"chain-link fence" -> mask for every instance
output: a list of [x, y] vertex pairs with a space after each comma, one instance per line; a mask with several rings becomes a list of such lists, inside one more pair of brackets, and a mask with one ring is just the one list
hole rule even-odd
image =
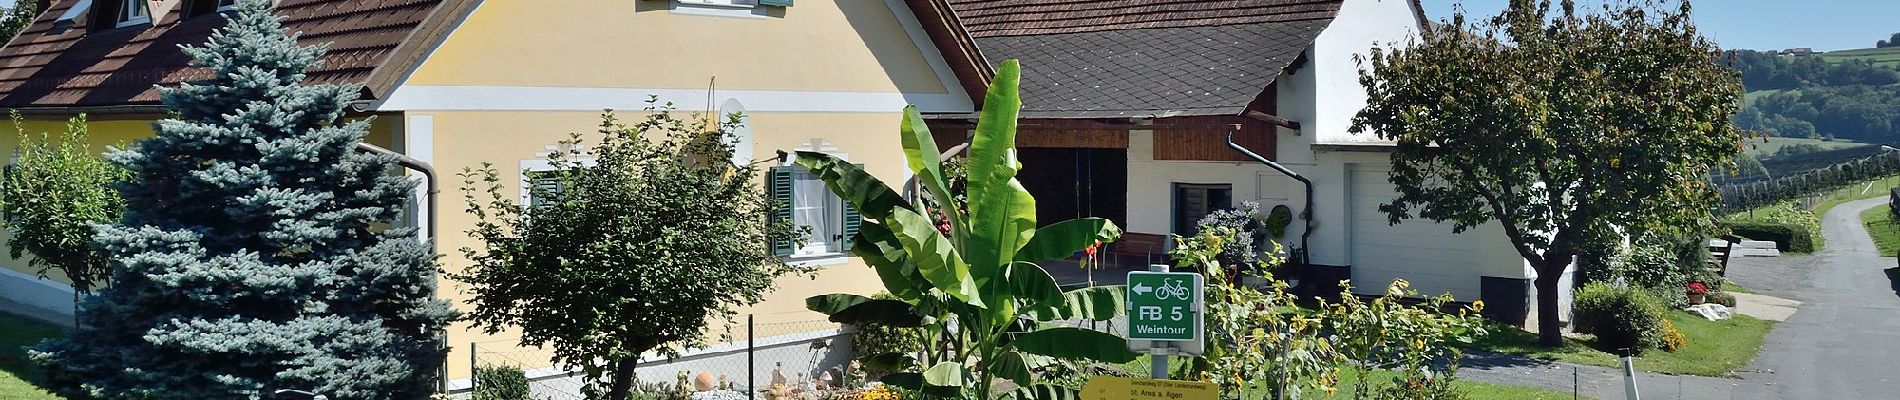
[[[682, 384], [691, 389], [702, 372], [712, 378], [714, 385], [748, 393], [756, 393], [778, 379], [788, 382], [807, 382], [823, 378], [837, 379], [854, 355], [848, 327], [824, 320], [808, 320], [785, 322], [757, 322], [768, 316], [745, 315], [741, 317], [728, 333], [730, 340], [713, 339], [717, 344], [684, 352], [673, 358], [650, 356], [642, 360], [635, 373], [643, 385], [669, 391]], [[471, 343], [473, 367], [512, 367], [522, 370], [527, 379], [530, 396], [538, 400], [584, 399], [582, 373], [550, 365], [548, 350], [520, 347], [515, 339]], [[479, 378], [472, 381], [471, 392], [484, 384]]]

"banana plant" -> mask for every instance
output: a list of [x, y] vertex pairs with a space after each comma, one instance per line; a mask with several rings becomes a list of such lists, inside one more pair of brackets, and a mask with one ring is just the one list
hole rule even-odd
[[[989, 399], [992, 381], [1005, 378], [1024, 388], [1015, 397], [1046, 397], [1064, 390], [1032, 382], [1032, 372], [1060, 360], [1089, 360], [1113, 363], [1131, 362], [1139, 355], [1127, 349], [1125, 339], [1111, 333], [1052, 324], [1065, 319], [1109, 320], [1124, 312], [1121, 286], [1102, 286], [1063, 291], [1039, 262], [1067, 257], [1093, 244], [1112, 242], [1123, 232], [1110, 221], [1098, 218], [1071, 219], [1038, 228], [1034, 199], [1015, 177], [1020, 167], [1015, 153], [1016, 119], [1021, 106], [1017, 91], [1021, 71], [1016, 60], [1003, 61], [987, 94], [967, 158], [966, 211], [956, 205], [938, 150], [917, 109], [907, 107], [900, 129], [908, 167], [932, 202], [901, 197], [899, 192], [852, 164], [818, 152], [798, 152], [796, 162], [825, 181], [828, 188], [855, 207], [865, 218], [850, 250], [870, 266], [896, 300], [879, 300], [853, 294], [829, 294], [808, 298], [808, 308], [829, 315], [831, 321], [850, 324], [871, 323], [923, 328], [928, 334], [924, 353], [873, 355], [873, 361], [912, 371], [886, 376], [884, 382], [937, 395]], [[947, 230], [938, 226], [947, 219]]]

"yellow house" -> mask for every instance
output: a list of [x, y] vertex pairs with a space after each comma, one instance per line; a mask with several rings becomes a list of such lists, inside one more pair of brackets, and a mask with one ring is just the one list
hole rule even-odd
[[[330, 43], [324, 66], [310, 70], [309, 82], [363, 84], [358, 116], [376, 118], [368, 141], [431, 164], [445, 178], [441, 203], [417, 202], [410, 224], [436, 224], [444, 265], [450, 271], [467, 265], [456, 249], [481, 245], [462, 234], [475, 223], [456, 197], [456, 172], [490, 162], [503, 173], [524, 176], [508, 188], [518, 191], [530, 171], [546, 167], [545, 154], [571, 132], [593, 133], [603, 109], [639, 111], [651, 95], [685, 110], [745, 114], [739, 161], [780, 165], [779, 150], [827, 151], [861, 164], [888, 183], [907, 179], [896, 129], [903, 106], [914, 103], [927, 113], [971, 113], [971, 88], [981, 88], [984, 67], [945, 25], [940, 0], [532, 0], [279, 0], [278, 13], [305, 44]], [[150, 123], [164, 114], [153, 87], [191, 80], [205, 72], [188, 67], [177, 45], [201, 43], [233, 0], [51, 0], [34, 24], [0, 51], [0, 106], [27, 114], [29, 131], [56, 131], [67, 117], [86, 113], [96, 147], [133, 142], [151, 134]], [[872, 293], [880, 289], [876, 276], [859, 261], [841, 254], [841, 203], [824, 195], [795, 197], [793, 207], [811, 211], [798, 219], [822, 234], [787, 257], [792, 262], [823, 266], [815, 277], [783, 278], [768, 301], [746, 311], [756, 324], [810, 337], [837, 330], [803, 307], [805, 296], [834, 292]], [[465, 388], [473, 359], [518, 362], [531, 369], [547, 366], [544, 354], [517, 347], [511, 334], [486, 335], [460, 326], [450, 329], [449, 387]], [[0, 271], [0, 296], [49, 316], [72, 312], [69, 287], [32, 277], [21, 260], [9, 260]], [[465, 287], [444, 281], [440, 295], [461, 304]], [[18, 138], [7, 133], [0, 149], [11, 152]], [[426, 220], [430, 206], [438, 208], [435, 221]]]

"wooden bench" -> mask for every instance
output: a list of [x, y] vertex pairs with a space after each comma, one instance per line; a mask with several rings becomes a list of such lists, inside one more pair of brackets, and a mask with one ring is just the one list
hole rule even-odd
[[1166, 262], [1165, 246], [1168, 236], [1163, 235], [1126, 232], [1118, 240], [1108, 245], [1106, 253], [1109, 257], [1109, 261], [1112, 265], [1125, 266], [1145, 266], [1153, 264]]

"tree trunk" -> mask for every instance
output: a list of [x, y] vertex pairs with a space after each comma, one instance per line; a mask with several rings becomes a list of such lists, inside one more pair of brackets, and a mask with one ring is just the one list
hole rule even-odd
[[639, 357], [638, 353], [613, 362], [615, 367], [611, 373], [611, 389], [608, 398], [610, 400], [625, 400], [629, 398], [632, 385], [635, 379], [635, 371]]
[[1559, 308], [1560, 283], [1563, 273], [1570, 263], [1571, 255], [1551, 253], [1546, 255], [1545, 262], [1536, 268], [1538, 275], [1534, 282], [1537, 294], [1539, 344], [1555, 348], [1562, 345], [1562, 330], [1560, 315], [1563, 311]]

